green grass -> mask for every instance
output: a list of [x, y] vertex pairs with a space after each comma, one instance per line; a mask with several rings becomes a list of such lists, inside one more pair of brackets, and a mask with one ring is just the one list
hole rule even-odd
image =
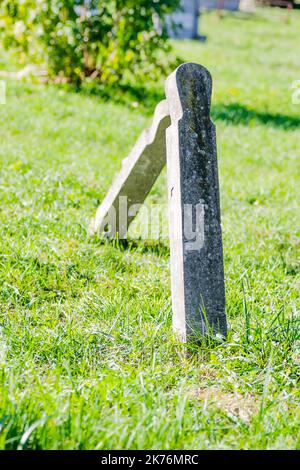
[[[142, 95], [128, 94], [122, 103], [86, 93], [75, 93], [58, 87], [8, 81], [7, 105], [0, 107], [1, 170], [0, 307], [0, 447], [7, 449], [133, 449], [148, 448], [173, 449], [300, 448], [300, 425], [299, 205], [300, 105], [292, 104], [291, 83], [299, 79], [299, 12], [267, 10], [252, 16], [227, 14], [219, 21], [213, 13], [201, 17], [201, 32], [208, 35], [208, 42], [173, 42], [177, 51], [185, 61], [196, 61], [208, 67], [214, 79], [212, 116], [217, 126], [228, 318], [230, 329], [227, 343], [220, 346], [204, 345], [192, 356], [185, 357], [172, 336], [167, 240], [152, 242], [139, 241], [126, 247], [87, 238], [87, 226], [125, 156], [144, 127], [150, 123], [155, 101], [164, 93], [161, 83], [147, 90], [137, 109], [130, 104]], [[150, 202], [163, 202], [166, 198], [166, 178], [164, 173], [151, 193]]]

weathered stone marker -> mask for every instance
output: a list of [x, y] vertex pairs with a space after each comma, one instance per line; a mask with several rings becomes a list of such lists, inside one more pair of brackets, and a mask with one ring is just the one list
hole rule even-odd
[[[212, 87], [212, 81], [209, 73], [205, 68], [195, 64], [190, 63], [181, 65], [166, 81], [166, 92], [171, 118], [171, 125], [167, 130], [167, 156], [169, 203], [171, 270], [173, 317], [174, 329], [179, 332], [183, 340], [205, 334], [209, 325], [215, 333], [226, 334], [225, 300], [222, 243], [220, 216], [218, 175], [215, 128], [210, 119], [210, 106]], [[192, 242], [187, 223], [186, 212], [189, 207], [195, 212], [195, 238]]]
[[[164, 166], [166, 162], [166, 153], [165, 130], [170, 124], [170, 118], [167, 100], [163, 100], [157, 105], [151, 127], [143, 132], [130, 153], [128, 157], [124, 159], [121, 171], [108, 192], [107, 195], [97, 211], [95, 220], [91, 222], [90, 231], [101, 233], [106, 229], [107, 235], [114, 236], [117, 232], [120, 239], [125, 238], [129, 225], [137, 214], [140, 206], [144, 201]], [[130, 213], [123, 209], [121, 204], [130, 206]]]
[[[183, 342], [198, 340], [209, 332], [210, 334], [226, 336], [227, 328], [226, 321], [222, 243], [215, 127], [210, 119], [210, 106], [212, 86], [211, 76], [205, 68], [197, 64], [186, 63], [177, 68], [168, 78], [166, 84], [166, 101], [161, 102], [156, 109], [152, 126], [142, 134], [129, 156], [124, 162], [122, 169], [97, 212], [96, 217], [90, 226], [91, 232], [105, 233], [112, 237], [117, 231], [120, 238], [126, 238], [126, 231], [167, 160], [170, 240], [171, 281], [174, 330]], [[125, 214], [121, 207], [122, 201], [127, 198], [130, 209]], [[113, 229], [106, 230], [107, 225], [114, 225]], [[131, 210], [137, 204], [137, 209]]]

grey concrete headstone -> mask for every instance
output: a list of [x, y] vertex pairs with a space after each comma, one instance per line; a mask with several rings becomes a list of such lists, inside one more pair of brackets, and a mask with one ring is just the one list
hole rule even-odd
[[[212, 82], [209, 72], [199, 64], [187, 63], [180, 66], [166, 81], [166, 94], [171, 117], [171, 125], [167, 130], [167, 154], [170, 232], [171, 276], [173, 315], [173, 325], [183, 341], [205, 335], [209, 326], [214, 334], [226, 335], [225, 297], [224, 282], [222, 240], [220, 217], [219, 191], [215, 127], [210, 118], [210, 109]], [[191, 240], [191, 230], [188, 230], [186, 213], [190, 207], [194, 213], [194, 241]]]
[[170, 37], [185, 39], [194, 39], [198, 37], [198, 31], [199, 9], [199, 0], [181, 0], [181, 5], [180, 9], [167, 17], [167, 21], [168, 33]]
[[124, 160], [122, 168], [99, 208], [90, 226], [90, 233], [104, 233], [111, 211], [115, 217], [115, 226], [105, 234], [113, 237], [117, 231], [120, 238], [125, 238], [128, 227], [138, 211], [129, 214], [120, 206], [124, 197], [130, 206], [142, 204], [167, 160], [170, 242], [170, 261], [173, 319], [174, 330], [183, 342], [197, 340], [209, 332], [226, 336], [227, 328], [226, 321], [222, 243], [215, 127], [210, 119], [210, 108], [212, 81], [209, 72], [199, 64], [187, 63], [177, 68], [166, 81], [166, 99], [157, 106], [151, 127], [143, 132], [129, 156]]

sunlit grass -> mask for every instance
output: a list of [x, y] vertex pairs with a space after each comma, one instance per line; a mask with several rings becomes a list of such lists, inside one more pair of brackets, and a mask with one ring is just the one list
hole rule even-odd
[[[85, 92], [77, 93], [65, 89], [8, 81], [7, 105], [0, 107], [1, 170], [0, 309], [0, 382], [0, 448], [84, 449], [89, 448], [187, 448], [299, 448], [300, 393], [299, 238], [299, 210], [300, 106], [292, 103], [292, 82], [300, 79], [298, 43], [300, 20], [298, 12], [267, 10], [252, 16], [226, 14], [220, 21], [213, 13], [201, 17], [201, 32], [209, 37], [205, 44], [191, 41], [173, 42], [184, 61], [196, 61], [208, 67], [214, 79], [212, 117], [217, 125], [229, 336], [225, 345], [203, 345], [194, 356], [185, 357], [172, 337], [168, 247], [167, 241], [147, 243], [140, 241], [123, 246], [117, 243], [103, 243], [87, 236], [87, 225], [120, 165], [141, 131], [150, 121], [156, 100], [163, 95], [162, 84], [152, 85], [139, 104], [139, 94], [127, 93], [123, 103]], [[165, 202], [166, 178], [163, 173], [147, 202]]]

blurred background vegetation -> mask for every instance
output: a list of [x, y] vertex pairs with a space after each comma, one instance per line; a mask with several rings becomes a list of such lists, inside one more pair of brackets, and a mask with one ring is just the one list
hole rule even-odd
[[105, 0], [31, 0], [3, 0], [0, 7], [0, 32], [5, 48], [14, 49], [18, 56], [18, 60], [25, 64], [29, 61], [39, 64], [44, 67], [48, 79], [60, 82], [68, 82], [79, 84], [88, 78], [109, 85], [134, 77], [138, 80], [143, 80], [148, 77], [155, 78], [160, 72], [167, 73], [174, 65], [174, 60], [170, 55], [170, 46], [167, 41], [167, 29], [164, 22], [165, 15], [177, 9], [181, 0]]

